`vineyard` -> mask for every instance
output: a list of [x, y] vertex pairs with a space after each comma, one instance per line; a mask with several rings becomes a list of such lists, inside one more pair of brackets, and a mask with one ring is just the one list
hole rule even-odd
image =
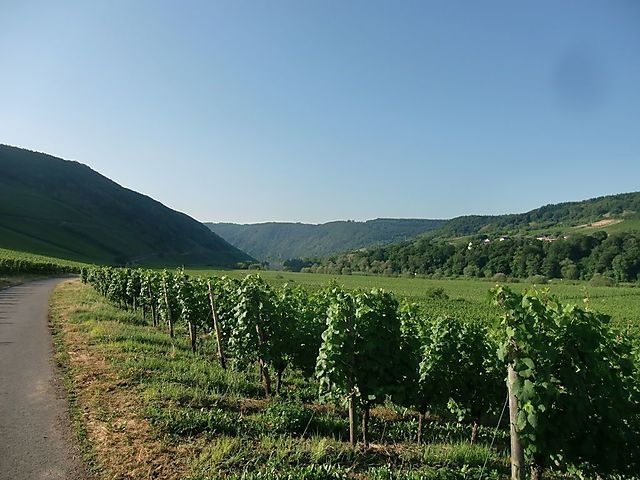
[[0, 289], [50, 275], [61, 275], [75, 273], [79, 273], [81, 268], [87, 265], [54, 258], [13, 251], [0, 248]]
[[0, 248], [0, 275], [33, 274], [47, 275], [56, 274], [79, 273], [81, 268], [87, 264], [64, 260], [56, 258], [8, 250]]
[[[139, 383], [156, 382], [144, 390], [150, 399], [145, 416], [161, 431], [178, 439], [203, 439], [214, 444], [229, 443], [219, 459], [200, 459], [195, 478], [232, 478], [240, 468], [245, 478], [507, 478], [511, 467], [512, 478], [550, 476], [631, 475], [639, 469], [640, 377], [637, 345], [610, 325], [609, 317], [583, 308], [563, 305], [545, 291], [520, 294], [500, 286], [492, 290], [491, 298], [499, 317], [492, 323], [468, 316], [429, 313], [429, 302], [417, 305], [382, 290], [347, 290], [335, 283], [315, 289], [287, 285], [272, 286], [253, 274], [240, 279], [214, 276], [192, 277], [180, 270], [174, 272], [102, 267], [82, 270], [82, 279], [124, 313], [129, 328], [148, 340], [135, 349], [124, 333], [122, 343], [133, 352], [120, 360], [125, 371]], [[286, 450], [292, 458], [269, 459], [253, 464], [233, 464], [240, 450], [252, 444], [259, 458], [266, 442], [274, 442], [271, 449]], [[174, 350], [184, 344], [184, 362], [173, 364], [174, 358], [155, 356], [166, 345]], [[439, 303], [438, 292], [432, 292], [431, 305]]]
[[[433, 319], [443, 315], [471, 318], [493, 324], [501, 313], [500, 308], [491, 302], [488, 293], [495, 281], [461, 278], [445, 278], [439, 279], [401, 276], [393, 277], [366, 275], [345, 275], [337, 276], [328, 274], [269, 271], [261, 271], [260, 275], [269, 285], [280, 288], [285, 284], [300, 285], [311, 291], [320, 290], [333, 281], [337, 281], [348, 290], [383, 288], [394, 293], [398, 299], [419, 304], [422, 308], [423, 314]], [[522, 281], [507, 283], [512, 289], [521, 292], [542, 287], [548, 290], [563, 303], [578, 304], [586, 304], [592, 309], [610, 316], [612, 324], [618, 328], [631, 331], [636, 336], [640, 336], [640, 322], [637, 315], [640, 310], [640, 288], [635, 284], [612, 286], [601, 286], [584, 281], [549, 280], [546, 284], [538, 284]], [[193, 269], [186, 272], [194, 276], [227, 276], [238, 279], [244, 278], [248, 272], [239, 270], [203, 270]]]

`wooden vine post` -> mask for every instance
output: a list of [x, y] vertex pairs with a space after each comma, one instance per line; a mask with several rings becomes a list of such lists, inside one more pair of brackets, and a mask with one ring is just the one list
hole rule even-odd
[[217, 310], [216, 310], [211, 280], [208, 280], [208, 290], [212, 316], [213, 327], [215, 334], [216, 340], [217, 352], [221, 367], [226, 370], [226, 360], [222, 349], [221, 330], [218, 317], [217, 316]]
[[188, 324], [190, 339], [190, 343], [192, 352], [195, 353], [197, 350], [197, 328], [195, 323], [190, 319], [189, 318]]
[[418, 414], [418, 424], [417, 439], [417, 443], [419, 446], [422, 442], [423, 427], [424, 417], [425, 416], [423, 412], [421, 410]]
[[[357, 431], [356, 420], [357, 416], [356, 407], [355, 378], [354, 380], [355, 356], [353, 348], [349, 352], [349, 358], [348, 388], [351, 392], [349, 396], [349, 420], [350, 442], [351, 446], [355, 448], [357, 441]], [[346, 329], [351, 337], [353, 334], [354, 324], [355, 320], [351, 315], [347, 315], [347, 327]]]
[[[271, 379], [268, 371], [268, 367], [265, 361], [262, 357], [262, 355], [260, 355], [258, 360], [262, 379], [266, 397], [270, 397], [272, 389], [271, 388]], [[256, 325], [256, 331], [258, 335], [259, 343], [262, 347], [266, 342], [266, 337], [262, 327], [259, 322]]]
[[150, 304], [152, 317], [152, 322], [154, 327], [157, 327], [158, 325], [156, 306], [152, 292], [151, 285], [147, 285], [147, 293]]
[[163, 279], [163, 289], [164, 293], [165, 305], [167, 313], [167, 319], [170, 338], [174, 338], [173, 324], [172, 319], [172, 314], [167, 290], [166, 279]]
[[514, 369], [512, 362], [508, 366], [508, 396], [510, 425], [511, 471], [511, 480], [524, 480], [525, 476], [524, 451], [520, 442], [516, 426], [518, 412], [517, 403], [517, 399], [513, 391], [513, 387], [517, 379], [517, 374]]
[[356, 423], [355, 392], [352, 392], [349, 397], [348, 403], [349, 417], [349, 433], [350, 443], [352, 447], [356, 446], [357, 439], [356, 432]]

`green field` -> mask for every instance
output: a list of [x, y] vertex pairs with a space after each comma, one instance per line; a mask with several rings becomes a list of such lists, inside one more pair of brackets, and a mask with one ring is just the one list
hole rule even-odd
[[[419, 277], [394, 277], [367, 275], [338, 275], [269, 271], [189, 269], [188, 273], [199, 276], [214, 275], [241, 278], [250, 273], [257, 273], [273, 286], [280, 286], [286, 283], [297, 284], [317, 290], [335, 281], [349, 289], [366, 289], [381, 288], [392, 291], [401, 298], [423, 305], [425, 314], [433, 318], [441, 315], [464, 316], [493, 322], [500, 313], [488, 301], [488, 292], [495, 284], [489, 281], [463, 278], [457, 279], [431, 279]], [[521, 282], [509, 284], [516, 290], [520, 291], [530, 288], [548, 288], [552, 294], [567, 303], [583, 304], [586, 298], [591, 308], [611, 316], [613, 323], [640, 333], [640, 288], [635, 284], [612, 287], [595, 287], [586, 282], [555, 280], [548, 284], [535, 286], [529, 283]], [[58, 265], [62, 267], [79, 268], [88, 264], [0, 248], [0, 264], [5, 260], [19, 260], [28, 265]], [[0, 271], [0, 275], [14, 275], [19, 272], [4, 272]], [[8, 285], [10, 281], [4, 280], [4, 286]], [[22, 275], [37, 272], [21, 272]]]
[[[430, 279], [418, 277], [395, 277], [352, 275], [337, 275], [268, 271], [255, 272], [264, 278], [270, 284], [278, 286], [289, 282], [313, 288], [321, 288], [334, 281], [348, 289], [364, 289], [381, 288], [392, 291], [401, 298], [423, 305], [426, 315], [433, 317], [445, 315], [470, 317], [493, 322], [499, 315], [499, 311], [489, 303], [489, 291], [495, 284], [489, 281], [473, 279]], [[640, 333], [640, 289], [635, 285], [611, 287], [600, 287], [592, 286], [587, 282], [557, 280], [545, 285], [535, 285], [523, 282], [509, 284], [514, 290], [521, 291], [531, 288], [549, 288], [550, 292], [564, 302], [583, 305], [586, 299], [592, 309], [611, 316], [614, 324], [624, 328], [628, 328], [635, 333]], [[226, 275], [233, 278], [242, 278], [249, 273], [245, 270], [188, 270], [193, 275]], [[437, 290], [442, 290], [448, 299], [438, 294]]]

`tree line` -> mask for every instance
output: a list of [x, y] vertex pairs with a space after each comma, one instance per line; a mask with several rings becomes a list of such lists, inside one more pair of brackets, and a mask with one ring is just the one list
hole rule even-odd
[[526, 466], [538, 480], [546, 468], [574, 471], [625, 472], [640, 468], [640, 379], [638, 353], [631, 342], [610, 327], [608, 317], [582, 308], [562, 305], [546, 293], [516, 293], [502, 286], [492, 290], [492, 299], [504, 312], [499, 325], [492, 328], [471, 319], [441, 317], [430, 321], [418, 305], [399, 301], [393, 294], [382, 290], [347, 291], [335, 283], [313, 293], [297, 286], [272, 287], [254, 274], [238, 280], [221, 277], [191, 277], [182, 270], [176, 272], [100, 267], [82, 270], [82, 279], [117, 306], [142, 313], [149, 323], [173, 336], [184, 332], [196, 357], [205, 338], [214, 340], [221, 368], [243, 369], [254, 363], [258, 366], [265, 397], [280, 394], [287, 370], [294, 370], [316, 383], [320, 401], [343, 404], [348, 412], [350, 442], [355, 445], [359, 438], [367, 446], [370, 409], [388, 400], [418, 413], [417, 443], [421, 441], [424, 415], [454, 416], [469, 421], [471, 442], [476, 441], [478, 421], [485, 415], [497, 415], [508, 398], [512, 436], [512, 477], [523, 478]]
[[368, 250], [362, 250], [331, 258], [307, 260], [294, 259], [285, 263], [285, 267], [295, 271], [338, 274], [362, 273], [392, 275], [439, 275], [446, 276], [491, 277], [498, 275], [520, 278], [543, 276], [547, 278], [582, 279], [589, 280], [595, 276], [608, 278], [613, 282], [635, 282], [640, 280], [640, 233], [630, 232], [611, 234], [601, 231], [588, 235], [577, 234], [559, 238], [499, 237], [491, 239], [483, 236], [472, 237], [469, 241], [454, 243], [446, 240], [425, 238]]

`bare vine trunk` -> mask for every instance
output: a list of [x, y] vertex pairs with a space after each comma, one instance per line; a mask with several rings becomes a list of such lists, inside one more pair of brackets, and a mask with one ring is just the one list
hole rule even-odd
[[362, 415], [362, 435], [363, 441], [365, 448], [369, 446], [368, 437], [368, 430], [370, 414], [370, 408], [367, 404], [364, 409]]
[[[267, 397], [271, 396], [272, 389], [271, 388], [271, 379], [268, 370], [267, 365], [264, 359], [260, 358], [259, 362], [265, 393]], [[266, 336], [260, 324], [256, 324], [256, 329], [258, 336], [259, 342], [262, 347], [266, 342]]]
[[472, 445], [477, 443], [478, 431], [478, 418], [474, 418], [471, 435], [471, 439], [470, 442]]
[[418, 417], [418, 426], [417, 439], [417, 443], [419, 446], [422, 442], [423, 427], [424, 417], [425, 416], [423, 412], [419, 412]]
[[260, 371], [263, 383], [266, 398], [271, 396], [271, 379], [268, 370], [267, 366], [261, 358], [259, 361]]
[[286, 368], [279, 368], [277, 372], [276, 383], [276, 395], [279, 395], [281, 390], [282, 385], [282, 381], [284, 370]]
[[191, 321], [188, 322], [190, 339], [191, 349], [194, 354], [197, 350], [197, 328], [195, 324]]
[[535, 464], [531, 467], [531, 480], [542, 480], [543, 478], [543, 473], [544, 469], [541, 465]]

